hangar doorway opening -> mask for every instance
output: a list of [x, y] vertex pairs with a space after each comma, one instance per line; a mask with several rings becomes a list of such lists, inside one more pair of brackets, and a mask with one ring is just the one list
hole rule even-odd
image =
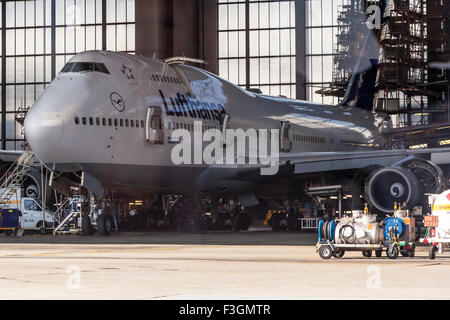
[[164, 144], [164, 136], [163, 115], [162, 108], [159, 106], [150, 106], [147, 111], [146, 128], [146, 139], [149, 143], [154, 144]]

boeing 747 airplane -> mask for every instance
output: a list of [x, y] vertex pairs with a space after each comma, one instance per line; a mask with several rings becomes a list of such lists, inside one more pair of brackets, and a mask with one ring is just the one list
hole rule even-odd
[[[114, 191], [118, 194], [144, 198], [156, 195], [173, 194], [188, 196], [234, 197], [244, 206], [254, 206], [266, 198], [279, 199], [305, 193], [305, 182], [312, 182], [318, 185], [331, 185], [350, 179], [355, 207], [363, 207], [362, 194], [372, 209], [384, 214], [392, 212], [395, 203], [405, 203], [410, 209], [424, 201], [424, 192], [439, 192], [445, 187], [446, 178], [439, 165], [450, 162], [449, 149], [397, 150], [383, 150], [385, 143], [384, 133], [391, 127], [390, 116], [351, 106], [349, 102], [357, 100], [360, 93], [354, 88], [361, 79], [355, 76], [343, 103], [337, 106], [327, 106], [247, 91], [213, 74], [175, 59], [165, 61], [120, 53], [101, 51], [91, 51], [76, 55], [69, 61], [31, 108], [25, 119], [25, 134], [30, 147], [40, 160], [59, 172], [84, 172], [87, 188], [99, 197], [107, 191]], [[258, 162], [251, 162], [250, 153], [233, 155], [246, 158], [246, 163], [209, 163], [203, 159], [197, 161], [210, 143], [202, 135], [209, 131], [222, 133], [221, 145], [227, 149], [227, 130], [254, 131], [260, 147], [267, 149], [266, 155], [258, 153]], [[200, 149], [193, 147], [190, 162], [174, 163], [174, 148], [178, 148], [181, 140], [174, 137], [181, 129], [192, 134], [194, 145], [195, 135], [200, 131]], [[262, 175], [262, 169], [272, 165], [277, 167], [272, 174]]]

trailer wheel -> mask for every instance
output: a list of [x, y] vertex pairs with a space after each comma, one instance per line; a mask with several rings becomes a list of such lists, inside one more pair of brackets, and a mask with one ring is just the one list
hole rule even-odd
[[333, 254], [331, 247], [328, 245], [322, 245], [319, 250], [319, 254], [321, 258], [327, 260], [331, 258]]
[[415, 246], [414, 244], [408, 252], [410, 258], [414, 258], [415, 254]]
[[429, 258], [433, 260], [436, 258], [436, 253], [438, 250], [438, 248], [437, 247], [433, 245], [434, 246], [429, 247]]
[[100, 235], [107, 236], [110, 234], [112, 227], [111, 219], [109, 215], [103, 214], [99, 216], [97, 220], [97, 228]]
[[383, 257], [382, 256], [382, 250], [377, 250], [375, 253], [377, 258]]
[[402, 250], [404, 249], [400, 250], [400, 254], [404, 257], [409, 257], [409, 250]]
[[364, 257], [368, 258], [372, 257], [372, 251], [363, 251], [362, 253]]
[[343, 257], [345, 253], [345, 250], [338, 249], [338, 251], [337, 249], [334, 253], [333, 251], [333, 257], [339, 259]]
[[389, 258], [392, 259], [397, 259], [399, 255], [399, 251], [400, 251], [397, 245], [393, 244], [390, 244], [387, 249], [386, 253]]

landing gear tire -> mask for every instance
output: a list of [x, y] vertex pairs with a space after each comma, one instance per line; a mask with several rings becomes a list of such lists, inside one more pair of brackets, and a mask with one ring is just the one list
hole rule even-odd
[[345, 253], [345, 251], [343, 250], [335, 250], [337, 251], [333, 252], [333, 257], [339, 259], [343, 257]]
[[292, 232], [297, 231], [299, 230], [299, 226], [297, 216], [294, 214], [292, 213], [288, 215], [287, 222], [287, 227], [288, 231]]
[[333, 252], [330, 246], [326, 245], [324, 245], [320, 247], [319, 252], [319, 256], [323, 259], [327, 260], [329, 259], [333, 256]]
[[111, 217], [108, 215], [103, 214], [99, 216], [97, 220], [97, 228], [100, 235], [106, 236], [110, 235], [112, 227], [112, 224]]
[[399, 251], [400, 251], [397, 245], [391, 245], [393, 244], [389, 245], [386, 252], [388, 257], [391, 259], [397, 259], [399, 255]]
[[362, 253], [364, 257], [368, 258], [372, 257], [372, 251], [363, 251]]
[[198, 226], [200, 231], [207, 231], [208, 229], [208, 225], [209, 225], [208, 221], [209, 217], [204, 214], [202, 214], [199, 218]]
[[379, 250], [375, 252], [377, 258], [383, 257], [382, 256], [382, 252], [383, 251]]
[[213, 226], [214, 230], [219, 230], [221, 231], [225, 229], [225, 223], [223, 218], [221, 214], [219, 213], [215, 215], [213, 222]]
[[438, 250], [438, 248], [437, 247], [433, 245], [433, 247], [432, 245], [429, 249], [429, 258], [433, 260], [436, 258], [436, 253]]
[[400, 254], [404, 257], [409, 257], [409, 250], [400, 250]]
[[88, 216], [83, 216], [82, 221], [82, 229], [83, 235], [89, 236], [93, 235], [93, 230], [90, 217]]
[[250, 218], [247, 212], [242, 212], [239, 216], [237, 225], [240, 230], [243, 231], [247, 231], [251, 225]]
[[281, 230], [280, 223], [280, 215], [278, 214], [274, 214], [270, 219], [270, 224], [273, 231], [279, 231]]

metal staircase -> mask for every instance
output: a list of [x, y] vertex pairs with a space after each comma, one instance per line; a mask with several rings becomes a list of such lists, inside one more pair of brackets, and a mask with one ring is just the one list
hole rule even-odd
[[39, 162], [33, 153], [29, 151], [25, 151], [22, 155], [18, 157], [16, 161], [13, 163], [0, 180], [4, 182], [0, 186], [0, 190], [5, 190], [4, 192], [0, 192], [0, 206], [7, 204], [10, 199], [16, 194], [16, 188], [21, 188], [27, 174], [34, 165]]
[[54, 213], [55, 220], [58, 224], [53, 231], [53, 235], [60, 234], [77, 234], [80, 230], [79, 224], [77, 223], [76, 219], [81, 218], [81, 205], [84, 201], [83, 196], [75, 195], [74, 197], [66, 199], [59, 209]]

